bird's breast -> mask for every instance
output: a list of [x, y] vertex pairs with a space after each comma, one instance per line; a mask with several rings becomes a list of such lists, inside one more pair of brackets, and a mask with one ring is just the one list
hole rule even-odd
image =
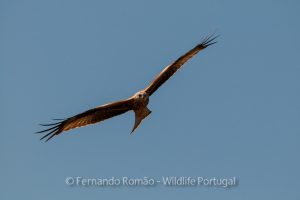
[[147, 99], [137, 99], [134, 101], [133, 108], [134, 110], [144, 107], [146, 107], [149, 101], [148, 97]]

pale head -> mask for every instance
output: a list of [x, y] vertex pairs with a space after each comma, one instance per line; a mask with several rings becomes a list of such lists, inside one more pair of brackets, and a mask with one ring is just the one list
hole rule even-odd
[[142, 100], [143, 101], [148, 100], [149, 97], [147, 93], [143, 91], [140, 91], [138, 92], [134, 95], [134, 98], [137, 100]]

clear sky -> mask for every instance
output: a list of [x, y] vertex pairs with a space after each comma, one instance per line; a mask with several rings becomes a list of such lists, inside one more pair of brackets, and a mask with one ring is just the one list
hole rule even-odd
[[[300, 175], [299, 145], [300, 137], [300, 63], [299, 48], [300, 44], [299, 1], [170, 1], [89, 1], [67, 0], [40, 1], [36, 0], [21, 1], [1, 0], [0, 5], [0, 122], [0, 159], [1, 164], [0, 199], [105, 199], [109, 197], [113, 199], [231, 199], [300, 199], [299, 185]], [[167, 65], [201, 41], [202, 37], [214, 32], [220, 34], [217, 44], [200, 53], [189, 62], [151, 97], [149, 105], [152, 113], [137, 130], [135, 135], [129, 135], [134, 122], [134, 116], [131, 112], [96, 125], [70, 131], [56, 137], [48, 143], [41, 142], [35, 132], [42, 129], [38, 123], [49, 123], [54, 118], [65, 118], [102, 104], [128, 97], [145, 86]], [[237, 177], [239, 184], [229, 189], [218, 187], [169, 187], [159, 184], [153, 187], [127, 187], [69, 186], [64, 182], [67, 177], [101, 178], [120, 177], [142, 178], [147, 177], [158, 179], [170, 176], [212, 177], [222, 178]]]

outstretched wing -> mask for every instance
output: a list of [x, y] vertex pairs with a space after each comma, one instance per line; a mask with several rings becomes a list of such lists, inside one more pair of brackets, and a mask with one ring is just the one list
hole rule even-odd
[[132, 109], [132, 99], [127, 99], [129, 100], [124, 100], [111, 103], [100, 106], [93, 109], [88, 110], [82, 113], [53, 124], [40, 124], [43, 126], [51, 126], [50, 128], [37, 132], [38, 133], [48, 133], [42, 137], [41, 140], [47, 137], [46, 141], [50, 140], [50, 139], [56, 135], [60, 134], [62, 132], [88, 125], [96, 123], [113, 117], [124, 113]]
[[216, 43], [215, 39], [219, 36], [215, 36], [211, 35], [211, 36], [206, 37], [202, 42], [185, 54], [179, 58], [174, 62], [166, 67], [164, 69], [149, 85], [144, 91], [150, 96], [151, 95], [164, 83], [185, 63], [200, 51], [211, 45]]

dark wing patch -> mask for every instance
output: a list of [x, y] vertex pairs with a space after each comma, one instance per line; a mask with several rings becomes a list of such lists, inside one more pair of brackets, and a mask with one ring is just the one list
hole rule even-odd
[[150, 96], [151, 95], [164, 83], [178, 70], [181, 66], [195, 55], [200, 51], [211, 45], [215, 44], [216, 42], [215, 40], [218, 36], [211, 35], [205, 38], [204, 38], [202, 42], [192, 49], [185, 54], [183, 55], [170, 65], [169, 65], [166, 67], [164, 69], [149, 85], [144, 91]]
[[38, 133], [48, 133], [41, 138], [42, 141], [45, 137], [47, 142], [49, 140], [56, 135], [60, 134], [62, 132], [77, 128], [88, 125], [103, 121], [105, 120], [124, 113], [132, 109], [132, 101], [133, 100], [129, 99], [127, 100], [119, 101], [103, 105], [86, 111], [82, 113], [66, 119], [60, 121], [60, 122], [49, 124], [41, 124], [39, 125], [46, 126], [51, 126], [50, 128], [37, 132]]

